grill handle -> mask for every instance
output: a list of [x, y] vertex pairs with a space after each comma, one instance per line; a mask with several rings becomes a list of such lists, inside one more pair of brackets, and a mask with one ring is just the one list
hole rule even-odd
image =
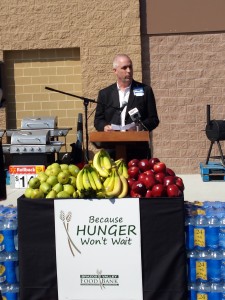
[[209, 127], [210, 123], [210, 117], [211, 119], [210, 112], [210, 105], [207, 105], [207, 124]]
[[32, 141], [30, 140], [36, 141], [40, 143], [41, 141], [41, 139], [36, 137], [35, 138], [23, 139], [19, 139], [18, 137], [17, 141], [18, 143], [23, 144], [28, 144]]
[[40, 123], [34, 123], [36, 124], [32, 123], [26, 123], [26, 126], [32, 128], [42, 128], [43, 125], [47, 126], [48, 127], [49, 127], [49, 123], [45, 122], [44, 123], [42, 122]]

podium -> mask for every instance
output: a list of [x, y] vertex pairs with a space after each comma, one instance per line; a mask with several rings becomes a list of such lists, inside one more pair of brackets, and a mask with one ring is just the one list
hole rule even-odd
[[124, 158], [126, 160], [127, 156], [127, 152], [126, 151], [128, 146], [133, 145], [137, 149], [143, 145], [144, 144], [149, 143], [150, 139], [150, 133], [147, 131], [114, 131], [110, 132], [91, 132], [89, 136], [89, 140], [98, 148], [115, 148], [116, 154], [116, 159]]

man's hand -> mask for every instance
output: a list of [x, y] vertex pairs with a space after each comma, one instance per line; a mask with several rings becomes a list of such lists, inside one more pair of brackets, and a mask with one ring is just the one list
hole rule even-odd
[[104, 130], [105, 132], [114, 131], [114, 129], [113, 131], [111, 125], [106, 125], [104, 128]]

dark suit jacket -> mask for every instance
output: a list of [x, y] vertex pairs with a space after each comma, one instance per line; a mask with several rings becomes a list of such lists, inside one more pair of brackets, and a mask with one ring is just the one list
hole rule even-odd
[[[141, 116], [141, 120], [145, 127], [150, 131], [154, 129], [158, 126], [159, 122], [154, 95], [151, 87], [133, 80], [132, 84], [126, 112], [125, 124], [133, 123], [128, 112], [128, 111], [136, 107], [138, 109]], [[115, 83], [99, 91], [98, 102], [96, 109], [95, 117], [94, 121], [94, 125], [97, 131], [104, 131], [104, 126], [111, 124], [121, 125], [120, 116], [121, 112], [120, 108], [119, 95], [117, 88], [117, 84]], [[138, 94], [134, 91], [138, 89], [144, 90], [142, 91], [144, 92], [138, 95]]]

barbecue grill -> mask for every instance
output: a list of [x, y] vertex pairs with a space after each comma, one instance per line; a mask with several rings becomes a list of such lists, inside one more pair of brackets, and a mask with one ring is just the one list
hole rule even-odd
[[210, 147], [208, 153], [206, 161], [206, 163], [207, 165], [211, 154], [212, 148], [215, 142], [216, 142], [219, 150], [220, 156], [223, 166], [225, 166], [224, 158], [220, 141], [224, 141], [225, 139], [225, 120], [211, 120], [210, 113], [210, 105], [207, 105], [207, 121], [206, 130], [205, 128], [207, 138], [211, 141]]
[[11, 164], [17, 165], [32, 164], [30, 165], [37, 164], [46, 165], [50, 164], [55, 161], [55, 154], [59, 152], [64, 144], [65, 146], [65, 142], [58, 141], [58, 137], [65, 137], [72, 128], [57, 128], [57, 117], [38, 117], [36, 118], [26, 118], [21, 121], [21, 129], [12, 129], [6, 130], [6, 136], [9, 137], [10, 143], [8, 144], [3, 144], [3, 154], [10, 154]]

